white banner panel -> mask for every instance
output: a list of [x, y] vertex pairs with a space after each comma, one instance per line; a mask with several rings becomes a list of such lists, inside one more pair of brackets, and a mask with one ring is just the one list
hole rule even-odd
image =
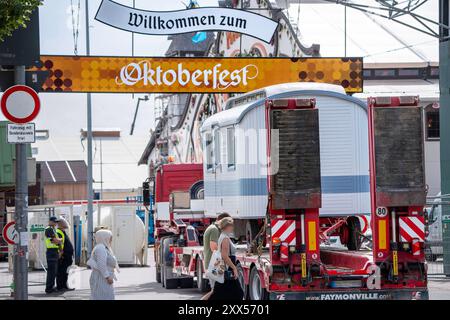
[[101, 22], [116, 28], [131, 32], [153, 35], [162, 35], [179, 34], [191, 32], [206, 31], [227, 31], [245, 34], [259, 39], [266, 42], [270, 42], [277, 27], [278, 23], [264, 16], [248, 11], [236, 9], [216, 7], [211, 7], [197, 8], [173, 11], [148, 11], [136, 9], [120, 4], [110, 0], [103, 0], [97, 12], [95, 19]]
[[35, 123], [19, 124], [7, 123], [7, 142], [11, 144], [30, 143], [35, 143]]

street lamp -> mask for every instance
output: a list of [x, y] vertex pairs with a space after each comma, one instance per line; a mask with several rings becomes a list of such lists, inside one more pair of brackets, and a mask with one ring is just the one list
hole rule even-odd
[[146, 95], [145, 94], [144, 98], [138, 98], [138, 99], [134, 115], [133, 121], [131, 126], [130, 135], [133, 135], [138, 112], [140, 103], [142, 101], [148, 101], [149, 99], [150, 98]]

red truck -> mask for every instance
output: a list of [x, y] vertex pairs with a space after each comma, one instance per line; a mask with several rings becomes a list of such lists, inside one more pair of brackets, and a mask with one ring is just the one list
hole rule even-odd
[[[385, 299], [428, 299], [426, 264], [424, 255], [425, 217], [424, 209], [426, 194], [424, 171], [421, 110], [418, 106], [418, 97], [385, 97], [368, 99], [367, 107], [370, 180], [370, 215], [368, 219], [355, 215], [324, 217], [319, 214], [322, 202], [321, 156], [319, 138], [319, 114], [314, 95], [307, 99], [266, 98], [264, 110], [267, 129], [267, 181], [268, 203], [264, 218], [253, 220], [248, 224], [256, 230], [239, 239], [237, 258], [239, 277], [246, 299], [255, 300], [275, 299], [322, 300]], [[203, 183], [207, 164], [169, 164], [158, 167], [155, 180], [155, 256], [158, 280], [166, 289], [197, 286], [202, 292], [208, 291], [208, 282], [204, 277], [203, 250], [203, 231], [215, 220], [205, 215], [204, 208], [209, 185]], [[271, 170], [274, 147], [271, 143], [274, 130], [278, 130], [277, 142], [286, 143], [277, 151], [281, 160], [288, 157], [291, 161], [281, 161], [275, 174]], [[372, 231], [371, 250], [360, 248], [363, 232], [369, 223]], [[339, 237], [345, 248], [335, 248], [324, 245], [332, 235]]]

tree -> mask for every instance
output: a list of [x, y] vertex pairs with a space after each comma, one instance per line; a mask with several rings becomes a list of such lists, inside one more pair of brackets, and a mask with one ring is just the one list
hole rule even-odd
[[38, 6], [42, 4], [42, 0], [0, 0], [0, 41], [3, 41], [6, 37], [11, 35], [13, 31], [21, 27], [25, 28], [27, 23], [30, 19], [31, 14]]

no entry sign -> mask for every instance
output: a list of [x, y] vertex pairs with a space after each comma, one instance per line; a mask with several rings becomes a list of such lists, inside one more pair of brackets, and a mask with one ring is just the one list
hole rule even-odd
[[2, 95], [0, 103], [1, 109], [5, 117], [10, 121], [19, 124], [24, 124], [29, 122], [36, 118], [39, 112], [40, 108], [40, 101], [37, 93], [31, 88], [27, 86], [21, 85], [17, 85], [7, 89]]
[[2, 231], [2, 235], [4, 239], [8, 244], [13, 245], [19, 242], [18, 235], [15, 229], [15, 222], [13, 221], [8, 223], [4, 226], [4, 227]]

